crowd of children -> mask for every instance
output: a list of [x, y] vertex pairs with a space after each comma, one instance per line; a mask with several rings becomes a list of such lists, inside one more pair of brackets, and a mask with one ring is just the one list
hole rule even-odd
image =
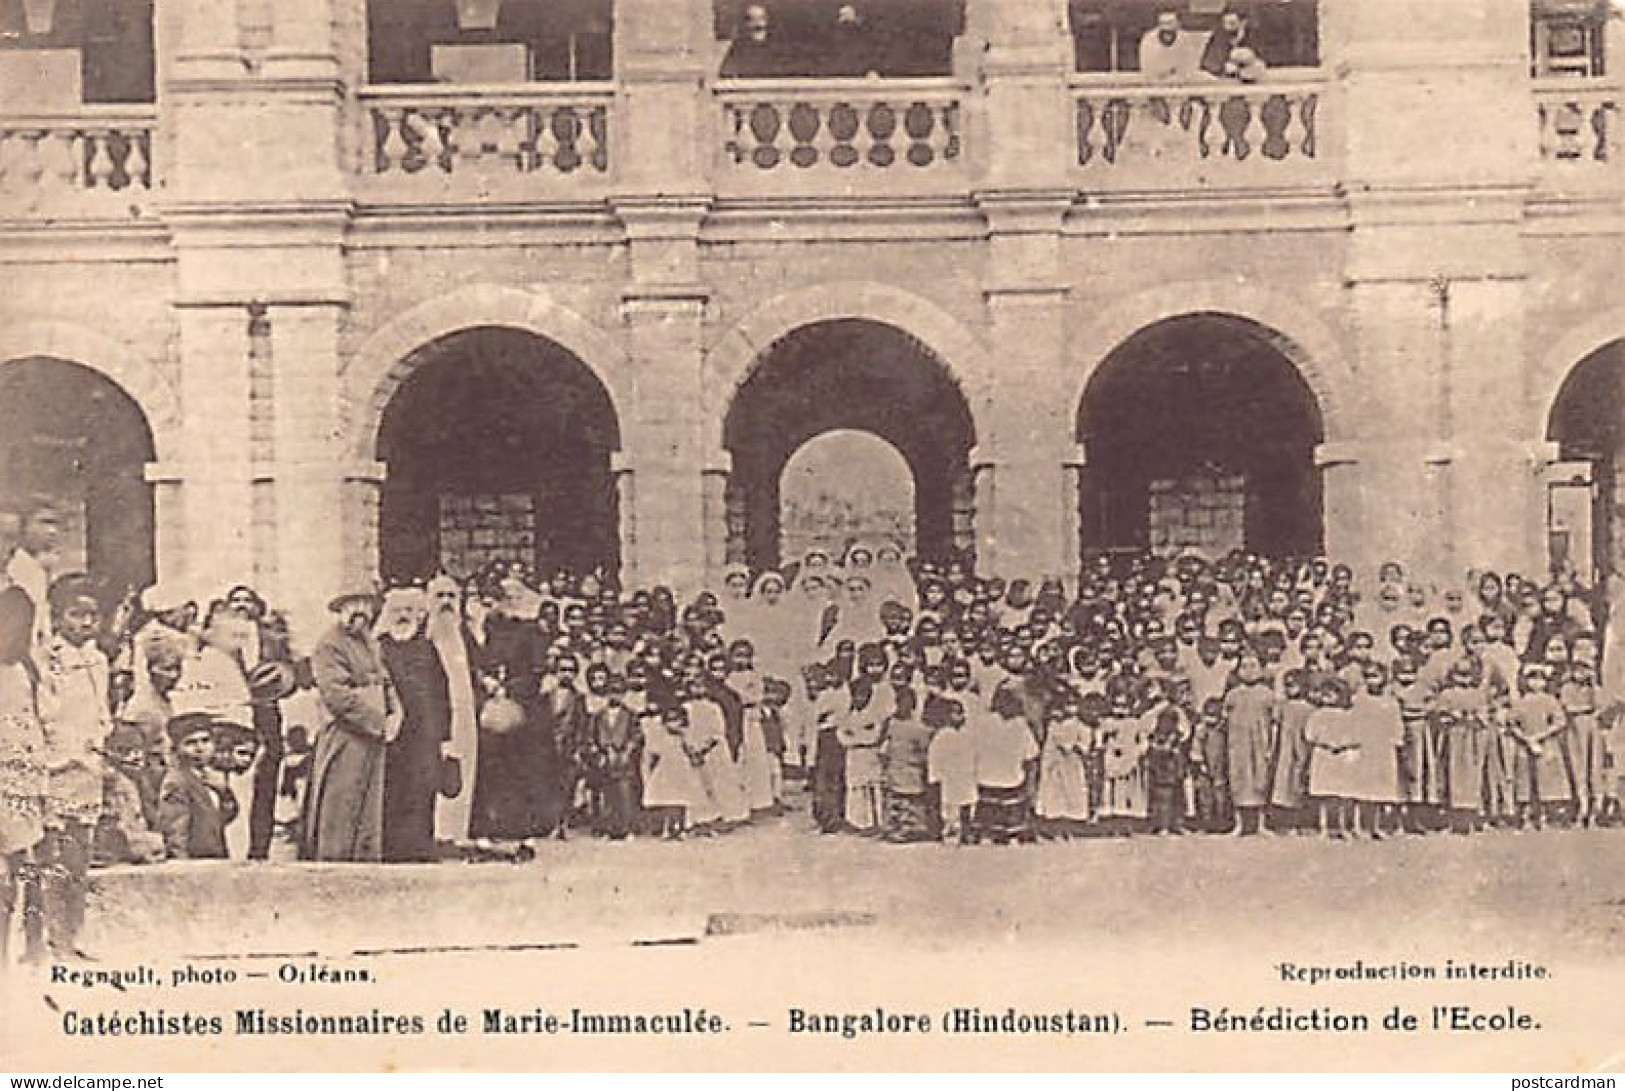
[[[1539, 585], [1512, 575], [1473, 574], [1461, 589], [1417, 586], [1395, 562], [1361, 585], [1350, 568], [1325, 561], [1113, 555], [1090, 560], [1073, 587], [978, 576], [967, 561], [915, 564], [889, 544], [810, 554], [782, 572], [729, 571], [719, 588], [680, 604], [668, 588], [621, 591], [599, 576], [538, 578], [521, 565], [499, 565], [462, 584], [441, 576], [430, 589], [445, 626], [433, 623], [423, 593], [369, 635], [381, 604], [365, 593], [339, 599], [362, 646], [390, 626], [397, 650], [380, 658], [381, 672], [431, 672], [434, 678], [385, 678], [428, 743], [428, 777], [451, 747], [461, 758], [415, 808], [428, 844], [462, 859], [535, 855], [541, 840], [583, 830], [606, 838], [713, 836], [791, 809], [802, 784], [816, 830], [899, 841], [1004, 842], [1142, 833], [1317, 833], [1329, 838], [1619, 824], [1625, 748], [1619, 663], [1605, 659], [1608, 604], [1568, 577]], [[237, 587], [200, 613], [184, 598], [153, 587], [106, 625], [88, 576], [47, 574], [49, 512], [0, 522], [0, 821], [6, 921], [21, 894], [29, 952], [76, 952], [89, 865], [226, 857], [246, 823], [251, 859], [268, 855], [278, 797], [298, 796], [314, 730], [337, 731], [329, 693], [290, 650], [285, 628], [252, 590]], [[399, 723], [373, 740], [395, 770]], [[253, 796], [245, 824], [236, 786]], [[463, 805], [433, 808], [435, 791]], [[398, 650], [421, 638], [419, 657]]]

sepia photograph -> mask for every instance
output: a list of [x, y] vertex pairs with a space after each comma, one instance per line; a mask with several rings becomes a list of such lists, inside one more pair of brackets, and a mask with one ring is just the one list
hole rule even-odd
[[1040, 1071], [1619, 1072], [1625, 1056], [1625, 490], [1625, 0], [0, 0], [0, 1070], [20, 1072]]

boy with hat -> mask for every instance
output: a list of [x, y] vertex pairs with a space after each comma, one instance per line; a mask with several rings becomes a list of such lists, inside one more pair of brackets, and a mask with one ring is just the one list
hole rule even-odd
[[220, 798], [208, 782], [216, 747], [216, 721], [206, 713], [188, 713], [176, 717], [167, 725], [172, 751], [172, 764], [163, 781], [159, 806], [159, 828], [170, 856], [177, 859], [226, 859], [225, 823], [230, 819], [223, 813]]

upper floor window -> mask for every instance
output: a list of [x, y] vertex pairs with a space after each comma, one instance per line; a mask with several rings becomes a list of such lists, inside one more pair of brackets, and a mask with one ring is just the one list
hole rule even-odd
[[1079, 72], [1138, 72], [1150, 79], [1258, 78], [1266, 68], [1317, 67], [1320, 63], [1318, 0], [1119, 0], [1070, 0], [1070, 15]]
[[1534, 75], [1538, 77], [1594, 77], [1606, 74], [1605, 30], [1609, 12], [1609, 0], [1533, 0], [1531, 7], [1531, 52]]
[[964, 0], [769, 0], [716, 0], [715, 11], [718, 38], [727, 44], [718, 73], [725, 78], [939, 77], [953, 74], [954, 43], [963, 30]]
[[0, 104], [13, 109], [66, 109], [93, 103], [151, 103], [154, 99], [153, 0], [0, 0]]
[[368, 0], [368, 70], [371, 83], [421, 83], [434, 82], [496, 84], [536, 81], [599, 81], [613, 78], [613, 0]]

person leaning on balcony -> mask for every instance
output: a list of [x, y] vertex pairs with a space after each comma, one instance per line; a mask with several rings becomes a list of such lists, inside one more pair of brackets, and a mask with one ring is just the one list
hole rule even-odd
[[1236, 11], [1227, 9], [1222, 15], [1219, 26], [1210, 35], [1201, 56], [1199, 67], [1201, 71], [1215, 78], [1238, 78], [1238, 71], [1231, 67], [1235, 52], [1244, 46], [1251, 50], [1252, 43], [1247, 36], [1248, 27], [1245, 17]]
[[790, 75], [787, 57], [774, 34], [769, 9], [763, 4], [750, 4], [744, 9], [739, 27], [721, 65], [720, 74], [722, 78], [770, 78]]
[[1178, 14], [1170, 9], [1158, 13], [1156, 25], [1145, 33], [1139, 44], [1139, 69], [1144, 79], [1159, 81], [1179, 81], [1193, 77], [1197, 69], [1193, 35], [1185, 34], [1180, 25]]
[[823, 76], [852, 78], [877, 77], [882, 74], [881, 49], [872, 24], [862, 16], [855, 4], [841, 4], [837, 11], [836, 18], [824, 55]]

